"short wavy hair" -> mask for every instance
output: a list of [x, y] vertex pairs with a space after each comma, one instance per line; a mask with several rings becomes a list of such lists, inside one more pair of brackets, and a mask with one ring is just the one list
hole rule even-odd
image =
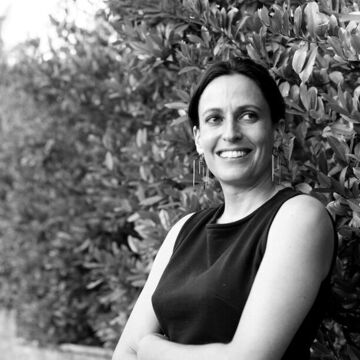
[[188, 109], [188, 115], [191, 127], [199, 127], [199, 119], [198, 108], [201, 95], [209, 83], [220, 76], [226, 75], [241, 74], [253, 80], [260, 89], [269, 106], [271, 113], [271, 119], [274, 125], [275, 124], [285, 117], [285, 103], [282, 95], [275, 81], [266, 68], [259, 64], [248, 58], [235, 58], [230, 60], [217, 62], [210, 65], [201, 76], [200, 80], [191, 97]]

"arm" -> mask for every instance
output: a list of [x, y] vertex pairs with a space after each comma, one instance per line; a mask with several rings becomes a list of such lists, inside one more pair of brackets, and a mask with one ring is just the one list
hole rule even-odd
[[111, 359], [116, 360], [136, 360], [139, 341], [146, 335], [150, 333], [155, 333], [159, 331], [159, 325], [151, 303], [151, 297], [173, 252], [173, 247], [178, 234], [185, 221], [192, 215], [189, 214], [176, 223], [169, 232], [159, 250], [146, 283], [133, 309]]
[[282, 356], [303, 320], [310, 309], [316, 297], [322, 281], [326, 276], [330, 268], [333, 250], [333, 230], [330, 218], [322, 204], [315, 199], [305, 195], [295, 197], [287, 201], [280, 209], [274, 220], [269, 233], [266, 251], [256, 277], [233, 339], [229, 344], [210, 344], [193, 346], [176, 344], [152, 335], [147, 336], [142, 339], [137, 359], [144, 360], [171, 360], [175, 359], [190, 360], [222, 360], [279, 360]]

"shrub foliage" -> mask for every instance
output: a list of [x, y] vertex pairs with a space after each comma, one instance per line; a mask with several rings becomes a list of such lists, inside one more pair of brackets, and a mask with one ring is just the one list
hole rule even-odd
[[[114, 346], [138, 292], [144, 284], [156, 252], [170, 226], [186, 213], [222, 201], [216, 182], [203, 189], [200, 175], [195, 176], [197, 184], [194, 188], [192, 168], [195, 151], [186, 114], [187, 102], [196, 80], [206, 65], [214, 61], [235, 56], [248, 56], [268, 68], [278, 83], [287, 105], [286, 118], [278, 141], [282, 149], [281, 182], [317, 197], [325, 204], [335, 220], [340, 239], [337, 260], [333, 278], [334, 310], [323, 324], [313, 348], [313, 359], [356, 359], [360, 357], [360, 251], [359, 236], [360, 214], [360, 146], [359, 141], [360, 125], [360, 19], [356, 5], [336, 0], [279, 2], [184, 0], [141, 1], [109, 0], [107, 8], [97, 14], [95, 31], [81, 29], [68, 22], [53, 20], [62, 44], [43, 57], [36, 42], [25, 44], [19, 61], [7, 73], [13, 83], [2, 86], [5, 99], [15, 93], [30, 94], [33, 116], [23, 118], [33, 130], [19, 130], [13, 124], [4, 131], [1, 181], [2, 211], [12, 215], [7, 220], [15, 231], [5, 235], [1, 245], [10, 257], [1, 260], [4, 299], [15, 299], [25, 329], [35, 329], [41, 340], [60, 342], [69, 341]], [[6, 112], [2, 116], [12, 117], [14, 113]]]

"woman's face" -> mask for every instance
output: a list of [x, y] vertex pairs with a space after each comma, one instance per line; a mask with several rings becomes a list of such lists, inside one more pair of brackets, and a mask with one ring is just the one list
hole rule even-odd
[[271, 118], [270, 108], [261, 91], [255, 82], [246, 76], [238, 74], [220, 76], [209, 83], [201, 95], [198, 108], [199, 118], [199, 128], [194, 127], [194, 134], [197, 151], [204, 155], [207, 166], [222, 185], [243, 186], [255, 186], [271, 178], [271, 161], [274, 133], [274, 129]]

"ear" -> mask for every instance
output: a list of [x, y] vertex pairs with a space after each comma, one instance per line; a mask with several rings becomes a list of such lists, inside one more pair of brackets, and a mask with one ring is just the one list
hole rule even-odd
[[196, 149], [199, 155], [200, 155], [204, 152], [203, 151], [200, 145], [200, 131], [198, 127], [196, 126], [194, 126], [193, 129], [193, 134], [196, 147]]

